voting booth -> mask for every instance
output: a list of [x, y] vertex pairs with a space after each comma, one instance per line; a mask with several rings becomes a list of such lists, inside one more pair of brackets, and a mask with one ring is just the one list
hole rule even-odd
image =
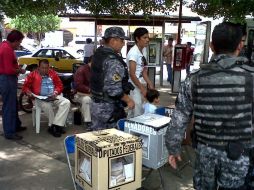
[[142, 164], [147, 167], [154, 169], [157, 169], [164, 165], [168, 160], [168, 152], [165, 143], [164, 135], [165, 135], [170, 118], [162, 115], [148, 113], [133, 118], [127, 119], [125, 123], [124, 130], [126, 132], [134, 135], [141, 138], [143, 142], [142, 151]]
[[142, 139], [115, 129], [108, 129], [104, 130], [78, 134], [76, 135], [75, 152], [75, 180], [84, 190], [130, 190], [130, 189], [134, 190], [141, 187], [142, 159]]

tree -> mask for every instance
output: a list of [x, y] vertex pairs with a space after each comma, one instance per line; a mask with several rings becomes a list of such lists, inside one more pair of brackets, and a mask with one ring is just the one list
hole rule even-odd
[[[80, 8], [90, 11], [93, 15], [97, 16], [105, 14], [110, 14], [114, 16], [125, 15], [131, 15], [137, 13], [142, 13], [146, 16], [150, 15], [153, 12], [158, 12], [167, 13], [176, 10], [180, 0], [1, 0], [0, 7], [0, 11], [4, 12], [7, 17], [14, 18], [17, 16], [24, 15], [42, 15], [51, 14], [58, 15], [56, 14], [66, 13], [71, 10], [77, 12], [78, 12]], [[243, 20], [246, 15], [254, 16], [254, 0], [193, 0], [189, 3], [190, 1], [184, 0], [192, 10], [200, 15], [207, 17], [212, 17], [216, 18], [225, 17], [226, 20], [233, 19], [239, 20]]]
[[58, 17], [51, 14], [47, 15], [36, 15], [38, 16], [32, 15], [28, 15], [28, 14], [24, 16], [16, 16], [16, 18], [11, 20], [11, 21], [10, 25], [14, 28], [15, 28], [25, 33], [31, 32], [36, 39], [40, 42], [45, 32], [53, 31], [59, 29], [60, 27], [60, 20]]
[[189, 6], [193, 12], [195, 12], [202, 16], [217, 18], [224, 17], [225, 20], [233, 20], [237, 22], [243, 22], [247, 14], [253, 16], [254, 14], [254, 0], [209, 0], [211, 1], [203, 0], [194, 0], [193, 2], [189, 4]]
[[33, 15], [65, 13], [69, 10], [73, 10], [78, 12], [79, 8], [82, 8], [90, 12], [95, 15], [99, 15], [108, 13], [115, 16], [124, 15], [134, 14], [141, 11], [144, 15], [148, 15], [155, 11], [162, 12], [166, 12], [172, 10], [176, 10], [177, 5], [180, 0], [1, 0], [0, 7], [0, 11], [2, 10], [8, 17], [13, 18], [20, 15]]

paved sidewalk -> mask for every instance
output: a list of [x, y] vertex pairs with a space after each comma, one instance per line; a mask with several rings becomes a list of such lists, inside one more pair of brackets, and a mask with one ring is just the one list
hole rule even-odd
[[[68, 126], [67, 133], [60, 138], [55, 138], [47, 132], [47, 119], [42, 116], [41, 129], [39, 134], [35, 134], [35, 129], [32, 125], [32, 121], [31, 114], [20, 112], [20, 117], [24, 126], [29, 128], [25, 131], [20, 133], [24, 138], [20, 141], [16, 141], [7, 140], [3, 137], [2, 130], [2, 121], [0, 116], [0, 189], [3, 190], [73, 190], [73, 186], [68, 167], [63, 144], [65, 136], [72, 134], [86, 132], [85, 126]], [[192, 169], [191, 164], [187, 164], [179, 174], [167, 165], [167, 164], [160, 169], [164, 185], [164, 190], [183, 190], [192, 189]], [[158, 171], [153, 171], [151, 175], [142, 183], [145, 188], [149, 190], [160, 190], [160, 176]], [[176, 97], [169, 94], [170, 90], [169, 85], [162, 88], [158, 88], [161, 94], [161, 105], [165, 106], [174, 104], [175, 98]], [[184, 164], [186, 160], [190, 159], [193, 160], [194, 156], [193, 150], [189, 147], [184, 147], [183, 152], [183, 160], [180, 166]], [[144, 168], [143, 175], [147, 174], [148, 170]]]

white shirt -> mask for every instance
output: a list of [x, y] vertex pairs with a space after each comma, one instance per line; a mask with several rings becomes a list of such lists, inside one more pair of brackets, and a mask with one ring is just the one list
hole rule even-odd
[[135, 74], [137, 78], [141, 78], [142, 76], [142, 72], [145, 66], [143, 60], [142, 62], [142, 57], [145, 57], [146, 59], [146, 48], [143, 48], [142, 52], [141, 53], [137, 45], [134, 45], [129, 51], [127, 55], [126, 60], [128, 67], [129, 69], [129, 61], [133, 61], [136, 62], [136, 69]]
[[148, 102], [146, 103], [144, 103], [143, 107], [144, 109], [144, 113], [155, 113], [155, 110], [158, 108], [156, 106]]
[[93, 55], [94, 53], [94, 46], [95, 48], [94, 44], [90, 43], [91, 44], [85, 44], [84, 49], [84, 57], [89, 57]]

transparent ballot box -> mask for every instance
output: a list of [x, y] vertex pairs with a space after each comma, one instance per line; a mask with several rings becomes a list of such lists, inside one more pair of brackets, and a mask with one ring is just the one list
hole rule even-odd
[[115, 190], [124, 190], [137, 189], [141, 187], [142, 158], [142, 140], [136, 136], [114, 129], [106, 129], [106, 130], [84, 133], [76, 135], [75, 154], [75, 180], [80, 186], [86, 190], [106, 190], [110, 189]]
[[164, 165], [168, 160], [168, 152], [165, 143], [164, 135], [165, 135], [168, 125], [170, 121], [170, 117], [162, 116], [162, 115], [147, 113], [149, 114], [144, 114], [133, 118], [127, 119], [124, 125], [124, 131], [130, 134], [132, 134], [142, 139], [143, 146], [142, 147], [142, 164], [147, 167], [154, 169], [157, 169]]

